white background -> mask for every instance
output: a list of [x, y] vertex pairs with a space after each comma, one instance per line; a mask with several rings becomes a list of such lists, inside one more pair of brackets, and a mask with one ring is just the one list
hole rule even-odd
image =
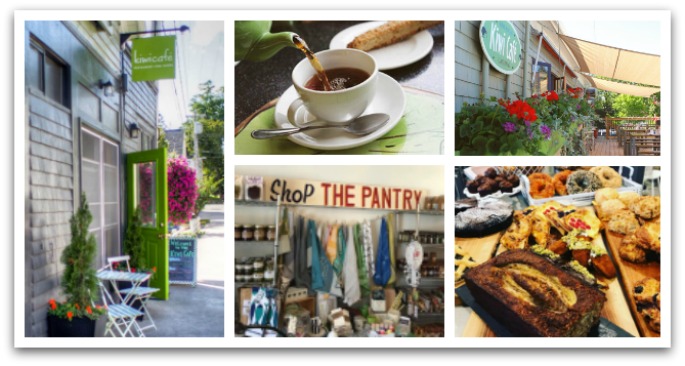
[[[158, 345], [166, 349], [14, 349], [13, 248], [23, 248], [23, 242], [16, 242], [13, 235], [14, 219], [23, 220], [23, 215], [15, 216], [12, 204], [15, 193], [13, 181], [23, 185], [23, 175], [12, 180], [3, 178], [0, 200], [5, 206], [0, 219], [0, 230], [4, 235], [2, 277], [4, 296], [0, 303], [2, 364], [80, 365], [101, 364], [128, 364], [132, 363], [170, 365], [193, 364], [243, 364], [258, 365], [302, 363], [321, 365], [366, 363], [439, 364], [557, 364], [609, 363], [619, 365], [674, 364], [676, 359], [684, 359], [683, 343], [678, 331], [683, 331], [683, 317], [678, 311], [682, 306], [682, 271], [678, 269], [684, 258], [677, 245], [683, 233], [678, 226], [679, 210], [683, 203], [677, 188], [672, 192], [672, 281], [673, 285], [672, 314], [672, 349], [500, 349], [494, 350], [462, 348], [456, 349], [320, 349], [278, 350], [182, 349], [190, 345], [202, 347], [196, 340], [168, 339]], [[165, 1], [163, 9], [224, 9], [247, 6], [263, 10], [264, 18], [279, 17], [273, 9], [321, 9], [322, 18], [343, 19], [348, 12], [337, 12], [331, 9], [391, 9], [452, 10], [446, 19], [458, 18], [456, 10], [510, 10], [577, 9], [648, 9], [672, 11], [672, 129], [673, 135], [672, 161], [677, 162], [682, 153], [683, 129], [678, 118], [684, 111], [678, 100], [683, 73], [676, 67], [682, 62], [683, 29], [681, 23], [685, 14], [680, 6], [667, 1], [640, 1], [624, 0], [618, 3], [579, 0], [569, 4], [523, 0], [517, 1], [467, 2], [423, 0], [419, 2], [395, 1], [391, 5], [379, 2], [375, 5], [368, 1], [347, 0], [343, 2], [323, 1], [269, 1], [232, 4], [227, 2], [196, 0], [192, 2]], [[114, 2], [58, 1], [4, 1], [4, 32], [0, 37], [5, 55], [2, 59], [5, 85], [0, 92], [5, 121], [0, 154], [7, 177], [13, 172], [14, 159], [24, 159], [14, 155], [14, 142], [14, 124], [23, 122], [14, 120], [13, 61], [13, 10], [70, 9], [146, 9], [155, 8], [137, 1], [122, 0]], [[455, 159], [449, 156], [437, 159], [446, 166], [445, 180], [449, 181], [451, 166], [493, 162], [488, 159]], [[497, 165], [550, 165], [558, 162], [528, 158], [524, 160], [497, 159]], [[423, 163], [434, 164], [436, 159], [410, 159], [404, 162], [399, 159], [368, 159], [374, 164]], [[452, 106], [453, 68], [449, 61], [446, 66], [446, 105]], [[453, 60], [453, 36], [447, 23], [445, 41], [446, 60]], [[227, 70], [227, 121], [232, 121], [231, 70]], [[552, 344], [563, 345], [544, 339], [531, 339], [524, 344], [528, 347], [548, 347]], [[611, 164], [612, 159], [579, 159], [572, 165]], [[231, 123], [227, 127], [227, 151], [232, 151]], [[323, 159], [299, 160], [304, 164], [326, 164]], [[673, 173], [672, 182], [682, 182], [682, 175], [677, 168]], [[563, 17], [563, 11], [550, 11], [549, 19]], [[463, 339], [448, 338], [449, 343], [463, 347]], [[451, 136], [449, 122], [451, 113], [446, 113], [447, 136]], [[417, 344], [429, 348], [432, 343], [423, 340]], [[250, 158], [243, 158], [235, 163], [250, 164]], [[228, 346], [235, 340], [226, 337], [222, 342]], [[511, 343], [512, 347], [524, 345], [519, 341]], [[233, 161], [228, 159], [227, 176]], [[444, 149], [450, 153], [453, 142]], [[290, 345], [307, 345], [301, 341]], [[350, 12], [358, 17], [364, 13]], [[215, 347], [217, 342], [207, 342]], [[451, 184], [445, 187], [449, 193]]]

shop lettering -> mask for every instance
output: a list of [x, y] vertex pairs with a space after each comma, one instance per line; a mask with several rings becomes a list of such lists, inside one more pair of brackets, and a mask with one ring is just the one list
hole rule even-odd
[[276, 201], [278, 196], [280, 195], [283, 202], [288, 203], [301, 203], [306, 204], [307, 198], [311, 197], [314, 193], [314, 185], [307, 183], [303, 189], [295, 189], [293, 190], [287, 187], [287, 180], [275, 179], [271, 185], [270, 191], [271, 195], [270, 197], [271, 201]]
[[325, 183], [320, 183], [324, 193], [324, 206], [351, 207], [357, 207], [358, 200], [356, 200], [358, 193], [361, 200], [360, 207], [367, 208], [411, 210], [418, 206], [422, 193], [420, 190], [416, 190], [397, 188], [362, 186], [359, 193], [357, 185]]
[[171, 49], [167, 48], [162, 55], [153, 55], [152, 53], [148, 53], [148, 56], [142, 56], [138, 54], [137, 50], [134, 50], [133, 55], [134, 60], [136, 64], [140, 65], [141, 64], [154, 63], [156, 64], [164, 62], [167, 63], [175, 61], [171, 53]]
[[494, 51], [504, 56], [507, 60], [511, 62], [515, 62], [516, 48], [516, 44], [512, 40], [510, 36], [500, 33], [497, 24], [493, 22], [490, 31], [492, 36], [490, 37], [489, 48]]
[[355, 196], [354, 191], [355, 185], [341, 184], [321, 183], [321, 185], [324, 190], [324, 206], [354, 207], [356, 207], [354, 200]]

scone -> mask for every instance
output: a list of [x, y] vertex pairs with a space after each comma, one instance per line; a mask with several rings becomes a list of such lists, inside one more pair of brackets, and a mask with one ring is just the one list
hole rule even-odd
[[644, 249], [654, 251], [660, 254], [660, 223], [657, 219], [657, 221], [648, 222], [635, 231], [636, 241], [638, 245]]
[[637, 303], [645, 306], [652, 305], [656, 305], [656, 298], [660, 291], [660, 281], [654, 278], [645, 278], [635, 283], [633, 290], [633, 295]]
[[646, 220], [650, 220], [660, 216], [660, 198], [656, 196], [645, 196], [634, 202], [631, 208], [635, 214]]
[[637, 244], [636, 239], [634, 233], [627, 236], [623, 239], [619, 248], [619, 254], [621, 258], [630, 262], [635, 263], [644, 263], [647, 259], [647, 255], [646, 251]]
[[633, 212], [627, 209], [623, 209], [613, 214], [606, 225], [607, 229], [612, 232], [625, 235], [632, 233], [640, 227], [639, 223]]

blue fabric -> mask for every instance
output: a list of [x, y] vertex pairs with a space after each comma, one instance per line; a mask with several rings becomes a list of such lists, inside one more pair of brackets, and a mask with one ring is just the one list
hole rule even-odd
[[314, 291], [324, 292], [329, 293], [333, 279], [333, 267], [326, 256], [316, 232], [316, 223], [312, 220], [308, 220], [308, 229], [307, 242], [312, 250], [312, 265], [311, 269], [312, 287]]
[[391, 265], [390, 254], [388, 228], [385, 218], [382, 218], [378, 248], [375, 267], [375, 272], [373, 278], [375, 284], [384, 287], [388, 282], [391, 277]]

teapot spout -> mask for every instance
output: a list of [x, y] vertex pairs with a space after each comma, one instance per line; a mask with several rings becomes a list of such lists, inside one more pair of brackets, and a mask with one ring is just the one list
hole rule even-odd
[[243, 59], [250, 61], [263, 61], [270, 58], [285, 47], [296, 47], [296, 46], [293, 40], [297, 35], [291, 32], [281, 32], [277, 33], [265, 33], [262, 38], [252, 46]]

